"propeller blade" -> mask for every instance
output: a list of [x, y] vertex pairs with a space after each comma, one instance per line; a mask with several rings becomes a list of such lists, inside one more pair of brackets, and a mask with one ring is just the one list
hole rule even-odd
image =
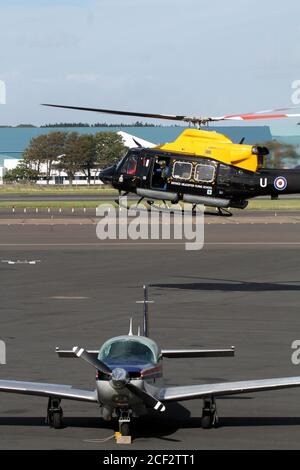
[[101, 372], [108, 375], [111, 375], [111, 369], [104, 363], [92, 355], [90, 354], [83, 348], [77, 346], [73, 348], [73, 350], [77, 357], [81, 358], [82, 359], [89, 364]]
[[149, 407], [161, 412], [165, 411], [165, 405], [151, 395], [137, 387], [131, 383], [127, 383], [126, 386], [132, 393], [142, 399], [145, 404]]

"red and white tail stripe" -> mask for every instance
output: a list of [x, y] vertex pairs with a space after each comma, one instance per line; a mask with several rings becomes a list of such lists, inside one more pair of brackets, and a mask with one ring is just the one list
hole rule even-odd
[[240, 114], [235, 114], [219, 116], [212, 117], [211, 120], [215, 121], [226, 120], [246, 120], [267, 119], [279, 118], [294, 117], [300, 117], [299, 113], [294, 114], [286, 113], [282, 113], [282, 111], [286, 111], [292, 109], [299, 109], [300, 106], [293, 106], [291, 107], [270, 109], [252, 112]]

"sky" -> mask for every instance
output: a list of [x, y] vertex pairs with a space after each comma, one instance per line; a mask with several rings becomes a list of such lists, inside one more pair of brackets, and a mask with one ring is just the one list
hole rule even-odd
[[[300, 31], [299, 27], [300, 3], [295, 0], [279, 2], [251, 0], [131, 0], [0, 0], [0, 78], [6, 89], [6, 104], [0, 104], [0, 125], [26, 123], [39, 124], [58, 121], [109, 122], [126, 122], [125, 118], [71, 111], [49, 109], [39, 106], [42, 102], [172, 114], [213, 115], [242, 112], [292, 105], [292, 83], [300, 78]], [[299, 118], [286, 123], [276, 122], [274, 129], [288, 128], [289, 133], [300, 134]]]

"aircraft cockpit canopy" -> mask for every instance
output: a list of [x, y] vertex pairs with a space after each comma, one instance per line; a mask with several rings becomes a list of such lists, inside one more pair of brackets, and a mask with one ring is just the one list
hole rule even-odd
[[147, 338], [136, 336], [120, 336], [108, 340], [102, 347], [99, 352], [98, 358], [102, 361], [108, 363], [134, 362], [143, 363], [157, 363], [159, 352], [155, 343]]

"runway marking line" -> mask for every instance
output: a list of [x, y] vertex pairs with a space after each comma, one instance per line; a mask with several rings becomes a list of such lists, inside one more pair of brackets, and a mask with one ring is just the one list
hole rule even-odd
[[82, 296], [54, 296], [50, 297], [51, 299], [60, 300], [83, 300], [88, 299], [88, 297]]

